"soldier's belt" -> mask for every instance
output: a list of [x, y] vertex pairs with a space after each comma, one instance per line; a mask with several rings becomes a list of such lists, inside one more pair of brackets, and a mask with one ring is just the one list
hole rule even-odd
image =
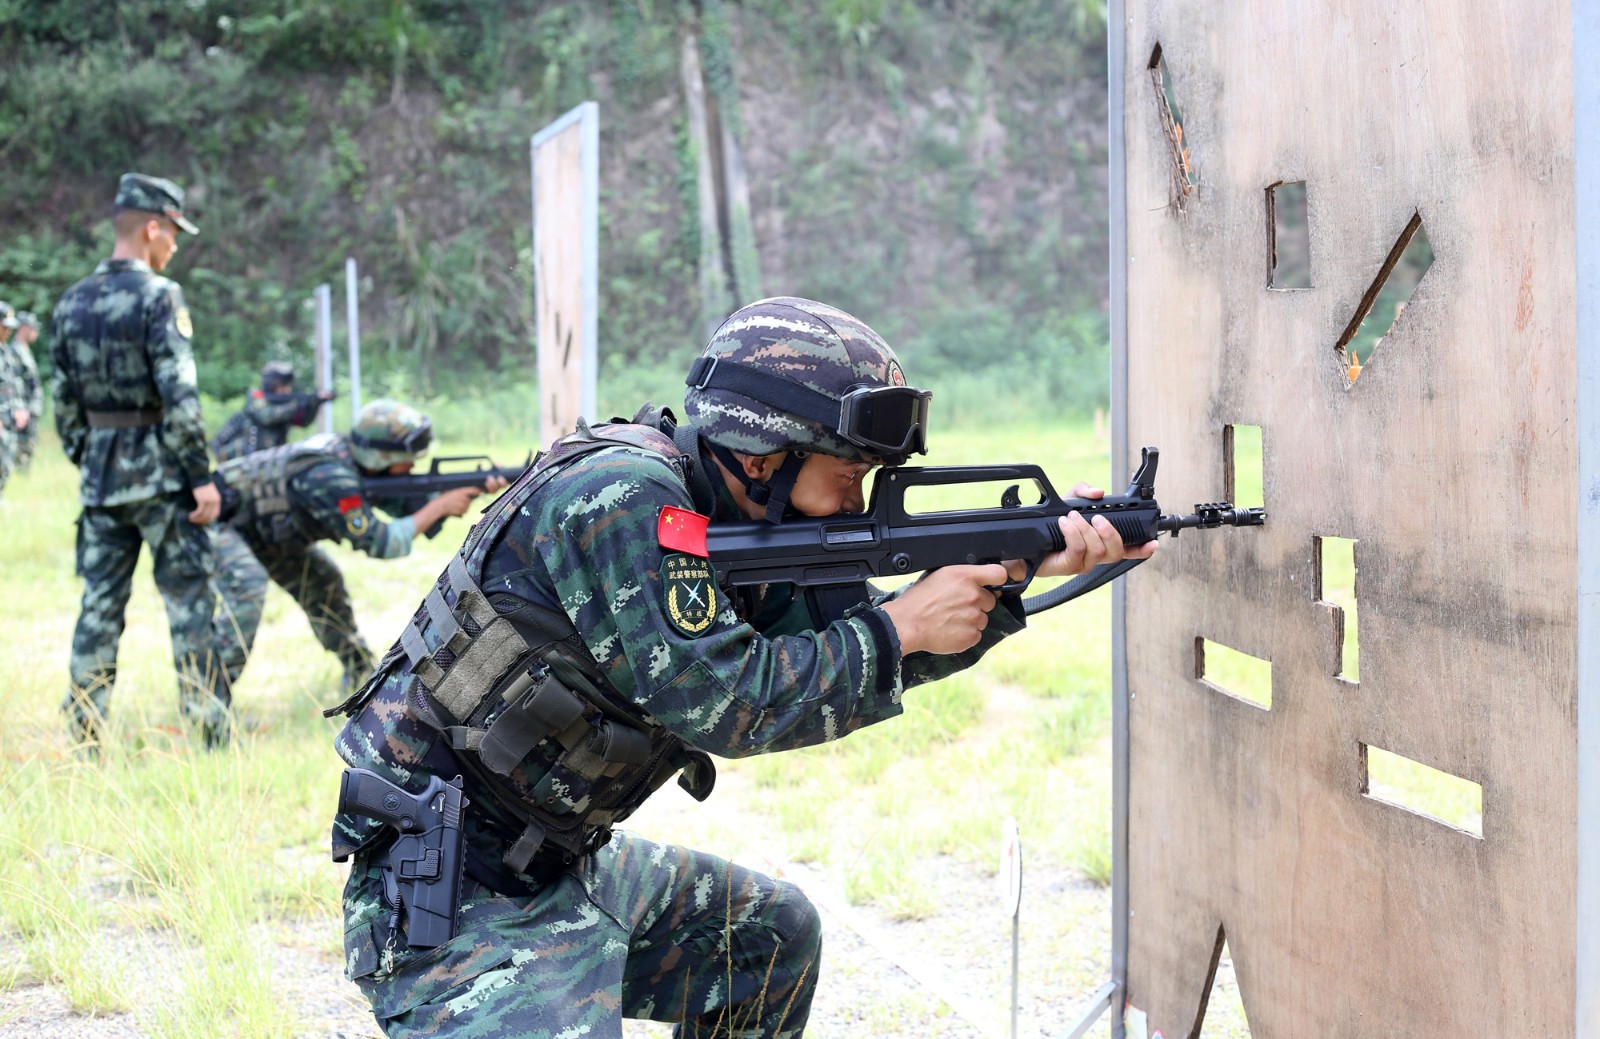
[[102, 411], [89, 410], [85, 413], [89, 426], [96, 429], [115, 428], [134, 428], [161, 424], [164, 410], [159, 409], [145, 409]]

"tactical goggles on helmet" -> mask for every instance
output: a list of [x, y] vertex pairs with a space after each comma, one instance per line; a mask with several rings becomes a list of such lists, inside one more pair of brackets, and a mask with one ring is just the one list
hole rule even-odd
[[421, 424], [408, 431], [398, 439], [381, 439], [369, 437], [354, 431], [349, 436], [350, 442], [360, 448], [379, 452], [402, 453], [418, 457], [425, 452], [431, 444], [432, 432], [430, 419], [424, 418]]
[[723, 390], [766, 403], [776, 409], [821, 424], [864, 452], [881, 457], [886, 465], [902, 464], [911, 453], [925, 453], [931, 392], [906, 386], [855, 386], [838, 399], [756, 365], [702, 356], [692, 366], [686, 384], [698, 390]]

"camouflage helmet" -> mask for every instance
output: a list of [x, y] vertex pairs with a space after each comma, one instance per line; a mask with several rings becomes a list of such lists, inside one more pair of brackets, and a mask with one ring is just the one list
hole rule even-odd
[[773, 297], [744, 306], [723, 321], [691, 369], [684, 403], [689, 420], [707, 441], [732, 451], [760, 455], [790, 450], [814, 451], [854, 459], [870, 455], [896, 465], [911, 451], [925, 452], [928, 392], [909, 388], [896, 354], [872, 328], [844, 311], [805, 298]]
[[291, 363], [283, 361], [270, 361], [265, 364], [261, 370], [261, 383], [263, 390], [270, 392], [275, 389], [293, 386], [295, 379], [294, 367]]
[[354, 460], [361, 468], [375, 472], [384, 470], [395, 464], [416, 460], [426, 453], [431, 443], [432, 429], [428, 418], [412, 407], [393, 400], [380, 399], [363, 406], [348, 437]]

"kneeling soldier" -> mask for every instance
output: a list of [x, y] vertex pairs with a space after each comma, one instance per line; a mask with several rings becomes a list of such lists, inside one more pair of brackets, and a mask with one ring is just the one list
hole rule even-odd
[[218, 588], [222, 601], [213, 625], [230, 689], [243, 671], [259, 625], [269, 576], [301, 605], [319, 642], [340, 659], [346, 685], [353, 688], [372, 666], [372, 654], [358, 631], [346, 585], [334, 559], [315, 542], [345, 540], [375, 559], [396, 559], [410, 553], [414, 536], [443, 518], [463, 515], [477, 495], [505, 484], [493, 477], [485, 485], [443, 492], [410, 515], [383, 521], [373, 511], [374, 504], [393, 515], [405, 511], [391, 503], [370, 501], [363, 490], [362, 476], [407, 473], [430, 446], [432, 431], [429, 421], [413, 407], [382, 399], [366, 405], [349, 435], [319, 434], [298, 442], [223, 462], [214, 478], [223, 497], [223, 520], [216, 529]]
[[[867, 473], [925, 450], [928, 393], [909, 387], [894, 351], [870, 328], [844, 312], [807, 299], [777, 298], [748, 305], [722, 324], [691, 374], [685, 426], [647, 409], [633, 422], [586, 426], [557, 442], [483, 515], [364, 687], [338, 707], [351, 717], [335, 745], [348, 764], [333, 834], [334, 858], [355, 860], [344, 895], [346, 966], [388, 1037], [621, 1036], [624, 1016], [676, 1023], [679, 1035], [793, 1039], [803, 1032], [819, 970], [820, 916], [796, 887], [688, 847], [658, 843], [615, 827], [674, 774], [696, 798], [711, 792], [712, 754], [733, 757], [821, 744], [898, 715], [911, 688], [964, 669], [1025, 623], [1021, 598], [999, 587], [1024, 575], [1022, 563], [944, 567], [894, 595], [861, 596], [840, 617], [790, 586], [721, 587], [705, 541], [710, 524], [861, 513]], [[1066, 575], [1155, 550], [1125, 548], [1110, 523], [1076, 514], [1060, 523], [1066, 550], [1044, 557], [1037, 575]], [[421, 794], [440, 823], [405, 817], [403, 837], [392, 823]]]

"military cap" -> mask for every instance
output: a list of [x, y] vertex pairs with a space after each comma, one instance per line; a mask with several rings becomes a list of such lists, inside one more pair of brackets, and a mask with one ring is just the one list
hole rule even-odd
[[191, 234], [198, 234], [198, 228], [183, 215], [184, 190], [170, 180], [130, 172], [121, 176], [115, 202], [117, 207], [162, 214], [173, 220], [180, 229]]
[[26, 327], [38, 330], [42, 326], [37, 316], [31, 312], [25, 311], [16, 312], [16, 319], [20, 327]]
[[12, 306], [8, 303], [4, 301], [0, 301], [0, 327], [11, 329], [15, 329], [19, 327], [20, 323]]

